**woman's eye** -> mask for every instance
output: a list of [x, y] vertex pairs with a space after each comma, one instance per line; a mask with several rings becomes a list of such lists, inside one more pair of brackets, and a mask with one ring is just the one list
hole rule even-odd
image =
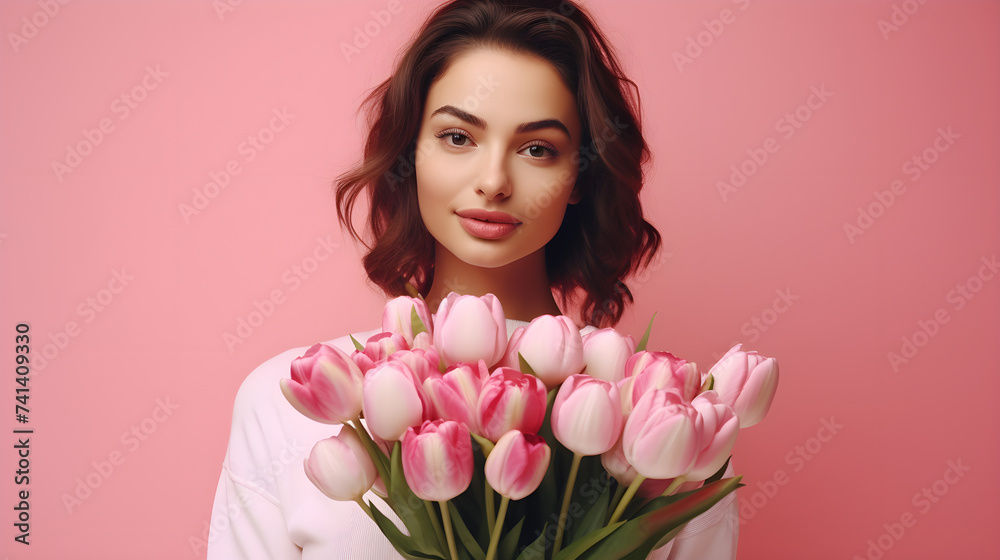
[[528, 155], [536, 159], [547, 159], [558, 155], [558, 151], [551, 147], [537, 144], [526, 147], [522, 152], [527, 152]]
[[437, 138], [443, 139], [446, 144], [455, 147], [464, 147], [472, 145], [472, 141], [466, 134], [455, 131], [444, 131], [444, 132], [437, 134]]

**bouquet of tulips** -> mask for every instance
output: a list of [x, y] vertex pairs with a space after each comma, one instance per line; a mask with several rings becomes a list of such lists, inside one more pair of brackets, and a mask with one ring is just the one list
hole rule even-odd
[[[387, 303], [382, 318], [383, 332], [356, 344], [353, 355], [318, 343], [291, 364], [291, 379], [281, 380], [281, 391], [298, 411], [319, 422], [343, 425], [337, 435], [316, 443], [304, 465], [308, 478], [332, 500], [355, 501], [369, 515], [400, 554], [407, 559], [497, 560], [641, 559], [676, 535], [682, 526], [740, 486], [740, 477], [722, 478], [739, 429], [759, 422], [770, 407], [779, 374], [776, 360], [734, 347], [705, 375], [693, 364], [666, 352], [645, 351], [649, 328], [639, 343], [611, 329], [592, 330], [583, 336], [569, 317], [545, 315], [514, 331], [508, 341], [504, 311], [492, 293], [479, 297], [451, 293], [432, 317], [422, 298], [400, 297]], [[371, 489], [396, 516], [405, 531], [364, 495]]]

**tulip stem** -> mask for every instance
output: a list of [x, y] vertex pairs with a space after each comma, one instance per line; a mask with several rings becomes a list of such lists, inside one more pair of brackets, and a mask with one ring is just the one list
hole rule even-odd
[[362, 423], [359, 417], [355, 417], [351, 422], [366, 448], [371, 456], [376, 466], [385, 483], [389, 480], [389, 467], [388, 460], [374, 441]]
[[506, 496], [502, 496], [498, 513], [496, 525], [491, 533], [491, 537], [486, 557], [486, 560], [494, 560], [496, 556], [498, 546], [508, 505], [510, 498]]
[[609, 526], [617, 522], [621, 517], [629, 503], [646, 477], [639, 474], [637, 474], [635, 478], [626, 491], [608, 523]]
[[[446, 542], [446, 539], [436, 513], [430, 501], [422, 500], [424, 503], [426, 511], [436, 534], [440, 546], [444, 546]], [[450, 533], [450, 523], [449, 521], [448, 526]], [[448, 508], [442, 508], [444, 512]], [[446, 517], [445, 519], [451, 519]]]
[[451, 560], [458, 560], [458, 555], [450, 517], [450, 513], [447, 501], [438, 501], [442, 514], [446, 537]]
[[374, 521], [374, 517], [368, 505], [364, 501], [360, 496], [354, 500], [363, 510], [368, 516], [370, 518]]
[[559, 552], [565, 528], [570, 503], [575, 482], [583, 455], [574, 452], [570, 470], [560, 512], [557, 529], [554, 541], [553, 558]]
[[485, 481], [485, 498], [486, 514], [489, 532], [492, 534], [495, 524], [496, 519], [495, 518], [496, 514], [495, 507], [495, 493], [488, 481]]
[[614, 511], [614, 510], [620, 502], [621, 499], [627, 487], [619, 483], [617, 486], [615, 493], [610, 503], [609, 511]]
[[673, 480], [666, 490], [663, 492], [662, 496], [669, 496], [682, 484], [687, 481], [684, 475], [674, 478]]

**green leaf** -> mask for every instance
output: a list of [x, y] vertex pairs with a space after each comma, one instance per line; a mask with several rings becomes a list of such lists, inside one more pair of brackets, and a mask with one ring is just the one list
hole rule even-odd
[[[640, 554], [634, 558], [645, 558], [658, 543], [670, 532], [703, 513], [739, 486], [741, 477], [737, 476], [712, 483], [692, 492], [677, 496], [658, 498], [645, 506], [638, 516], [627, 521], [609, 536], [587, 550], [580, 558], [595, 560], [609, 558], [632, 558], [631, 554]], [[553, 560], [565, 560], [561, 557]]]
[[705, 485], [709, 484], [718, 480], [721, 480], [725, 473], [731, 461], [732, 455], [730, 455], [720, 469], [715, 473], [705, 480]]
[[531, 367], [522, 355], [518, 351], [518, 359], [521, 372], [525, 374], [531, 375], [537, 377], [535, 373]]
[[512, 558], [520, 538], [520, 534], [524, 523], [524, 518], [522, 517], [515, 526], [508, 531], [506, 535], [502, 537], [497, 550], [497, 558], [504, 559]]
[[462, 544], [474, 560], [485, 560], [485, 553], [481, 546], [469, 530], [454, 504], [449, 501], [448, 507], [451, 514], [451, 519], [455, 533]]
[[351, 340], [358, 351], [364, 351], [365, 347], [364, 345], [363, 345], [353, 337], [353, 333], [349, 335]]
[[714, 386], [714, 375], [709, 374], [706, 378], [699, 391], [699, 393], [704, 392], [709, 390], [713, 390]]
[[[575, 560], [588, 551], [603, 539], [621, 527], [626, 522], [622, 521], [618, 522], [591, 533], [575, 541], [570, 545], [559, 552], [552, 560]], [[603, 558], [594, 555], [592, 558]], [[592, 556], [586, 556], [587, 559]]]
[[[574, 536], [574, 541], [576, 536], [582, 536], [598, 530], [604, 525], [610, 500], [610, 493], [611, 485], [609, 481], [606, 481], [603, 490], [597, 500], [592, 503], [580, 521], [570, 526], [572, 530], [570, 534]], [[566, 540], [567, 544], [573, 540]]]
[[640, 352], [645, 350], [647, 345], [654, 319], [655, 319], [656, 313], [654, 312], [650, 320], [646, 330], [644, 334], [636, 348], [636, 352]]
[[549, 524], [545, 523], [535, 540], [533, 541], [521, 551], [516, 560], [544, 560], [546, 550], [548, 549], [546, 545], [546, 537]]
[[418, 334], [422, 332], [428, 332], [426, 326], [421, 319], [420, 319], [415, 306], [411, 308], [411, 327], [414, 338]]
[[401, 555], [409, 560], [446, 560], [441, 556], [424, 554], [416, 549], [412, 538], [402, 533], [396, 525], [387, 517], [370, 501], [369, 506], [372, 511], [373, 519], [383, 534]]
[[390, 481], [387, 488], [395, 512], [406, 527], [414, 542], [414, 547], [417, 551], [429, 554], [446, 555], [443, 549], [444, 543], [438, 542], [437, 534], [428, 516], [423, 500], [416, 496], [408, 486], [403, 471], [401, 445], [398, 441], [394, 445], [390, 461]]

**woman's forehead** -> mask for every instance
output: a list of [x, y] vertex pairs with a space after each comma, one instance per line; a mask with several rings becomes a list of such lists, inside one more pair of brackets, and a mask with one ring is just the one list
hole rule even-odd
[[490, 49], [480, 49], [458, 56], [429, 88], [423, 118], [428, 121], [435, 112], [451, 115], [445, 119], [455, 117], [455, 111], [438, 111], [447, 105], [482, 119], [488, 128], [514, 129], [518, 124], [556, 118], [568, 127], [573, 138], [579, 138], [576, 98], [563, 82], [557, 70], [547, 61], [539, 57]]

